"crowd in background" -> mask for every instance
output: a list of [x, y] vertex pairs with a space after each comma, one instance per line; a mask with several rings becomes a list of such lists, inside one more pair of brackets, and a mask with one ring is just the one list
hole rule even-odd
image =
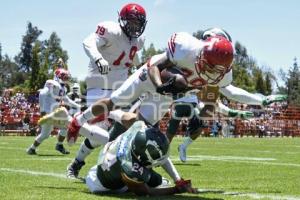
[[[233, 109], [248, 110], [253, 112], [255, 117], [247, 120], [228, 118], [216, 114], [211, 120], [205, 121], [207, 127], [203, 129], [203, 136], [218, 137], [229, 137], [252, 136], [262, 137], [269, 136], [300, 136], [300, 108], [293, 108], [289, 109], [286, 102], [278, 103], [274, 103], [267, 107], [263, 108], [262, 107], [231, 102], [223, 97], [222, 102], [223, 103]], [[31, 130], [35, 135], [38, 127], [37, 122], [40, 117], [38, 99], [38, 93], [33, 93], [26, 95], [20, 91], [13, 94], [13, 90], [5, 90], [0, 98], [0, 130], [22, 130], [30, 132]], [[183, 119], [179, 130], [177, 134], [184, 135], [185, 133], [185, 129], [189, 119]], [[165, 130], [169, 119], [169, 115], [166, 115], [161, 124], [161, 129]], [[75, 99], [79, 98], [78, 92], [73, 92], [69, 93], [70, 98]]]
[[22, 129], [28, 130], [33, 127], [37, 125], [37, 122], [40, 116], [39, 110], [38, 97], [38, 93], [32, 93], [26, 96], [21, 92], [16, 92], [14, 95], [12, 90], [5, 90], [0, 98], [0, 122], [2, 130], [7, 129], [13, 129], [17, 130]]

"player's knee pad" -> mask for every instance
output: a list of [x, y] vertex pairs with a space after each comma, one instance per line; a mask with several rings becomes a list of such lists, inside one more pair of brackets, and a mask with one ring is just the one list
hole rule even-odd
[[93, 149], [98, 147], [102, 145], [103, 144], [99, 141], [93, 140], [89, 140], [91, 139], [86, 138], [84, 141], [85, 146], [92, 150]]
[[172, 115], [173, 118], [177, 118], [179, 121], [182, 117], [186, 117], [191, 118], [194, 112], [194, 107], [196, 106], [192, 103], [180, 102], [174, 105], [174, 109]]
[[47, 139], [50, 135], [53, 128], [53, 126], [48, 124], [45, 124], [41, 126], [41, 131], [39, 135], [37, 136], [36, 141], [40, 143], [42, 143], [43, 140]]

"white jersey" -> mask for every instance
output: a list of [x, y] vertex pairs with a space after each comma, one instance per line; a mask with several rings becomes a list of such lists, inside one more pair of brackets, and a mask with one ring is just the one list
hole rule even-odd
[[47, 80], [45, 84], [43, 89], [40, 90], [39, 95], [40, 112], [44, 112], [49, 113], [59, 106], [59, 104], [63, 101], [68, 104], [72, 107], [80, 108], [79, 107], [81, 106], [77, 104], [68, 97], [66, 95], [65, 87], [62, 87], [61, 84], [54, 80]]
[[[195, 64], [200, 53], [204, 45], [203, 41], [199, 40], [191, 35], [185, 32], [180, 32], [172, 35], [168, 42], [167, 55], [168, 59], [177, 66], [180, 67], [188, 81], [192, 86], [202, 86], [204, 83], [197, 73], [196, 65]], [[217, 85], [221, 87], [224, 87], [228, 85], [232, 82], [232, 71], [229, 71]]]
[[[142, 48], [144, 44], [144, 38], [142, 37], [129, 39], [122, 30], [119, 24], [111, 21], [107, 21], [98, 24], [96, 32], [91, 34], [84, 40], [83, 44], [85, 51], [90, 58], [91, 62], [90, 62], [88, 75], [86, 79], [87, 83], [87, 88], [116, 89], [127, 79], [128, 75], [128, 68], [133, 65], [133, 60], [136, 54], [136, 52]], [[109, 63], [111, 70], [107, 75], [101, 75], [95, 61], [101, 58], [105, 59]]]

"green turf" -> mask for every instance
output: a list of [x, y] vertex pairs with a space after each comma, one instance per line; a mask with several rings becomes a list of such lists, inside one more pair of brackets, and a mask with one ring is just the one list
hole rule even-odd
[[[171, 158], [175, 159], [174, 163], [180, 173], [184, 178], [191, 179], [195, 187], [207, 189], [216, 189], [228, 192], [239, 192], [245, 195], [234, 193], [230, 195], [215, 191], [210, 191], [195, 195], [183, 194], [172, 197], [163, 197], [162, 199], [250, 199], [258, 198], [263, 199], [295, 199], [300, 198], [300, 138], [228, 138], [224, 139], [220, 138], [200, 138], [189, 147], [188, 154], [190, 160], [186, 163], [181, 163], [178, 159], [177, 146], [183, 140], [177, 137], [173, 142], [171, 148]], [[57, 138], [51, 138], [45, 141], [40, 147], [38, 151], [39, 156], [30, 156], [25, 153], [26, 148], [32, 143], [34, 137], [6, 137], [0, 136], [0, 199], [50, 199], [133, 199], [137, 197], [132, 194], [118, 195], [94, 195], [89, 193], [85, 185], [78, 180], [69, 180], [64, 177], [66, 167], [71, 160], [75, 155], [80, 143], [70, 147], [71, 154], [66, 156], [61, 155], [53, 149]], [[82, 177], [86, 174], [90, 167], [96, 163], [99, 150], [97, 150], [90, 155], [86, 161], [86, 165], [81, 172]], [[28, 170], [33, 172], [44, 173], [49, 173], [44, 175], [35, 175], [26, 173]], [[167, 177], [160, 167], [156, 169]], [[255, 194], [259, 196], [252, 196]]]

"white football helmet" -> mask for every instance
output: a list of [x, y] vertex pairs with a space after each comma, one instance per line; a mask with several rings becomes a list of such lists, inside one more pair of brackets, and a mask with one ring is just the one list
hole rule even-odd
[[220, 36], [225, 37], [228, 41], [232, 42], [231, 36], [224, 30], [220, 28], [210, 28], [206, 30], [201, 34], [200, 38], [203, 40], [205, 40], [210, 37], [216, 36]]

